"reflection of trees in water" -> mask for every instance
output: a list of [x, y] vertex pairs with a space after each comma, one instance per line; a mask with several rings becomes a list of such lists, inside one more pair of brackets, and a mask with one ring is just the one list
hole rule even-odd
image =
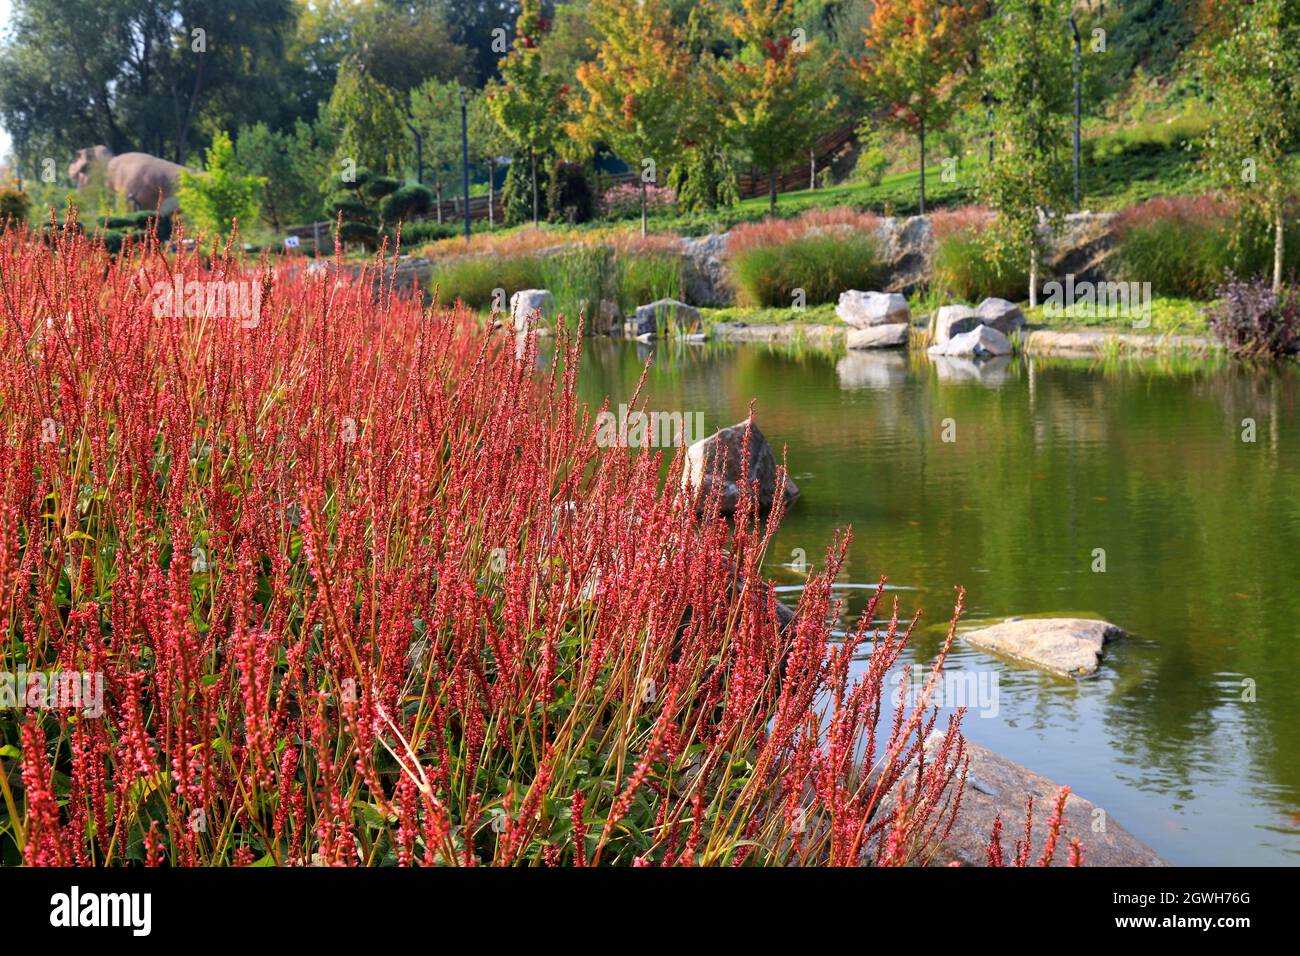
[[[785, 584], [798, 577], [776, 567], [797, 546], [816, 564], [837, 528], [853, 524], [855, 536], [846, 564], [850, 581], [866, 583], [887, 572], [893, 583], [919, 589], [899, 592], [903, 616], [926, 609], [918, 650], [931, 653], [939, 637], [927, 629], [947, 620], [955, 583], [968, 587], [970, 617], [1033, 613], [1096, 613], [1133, 631], [1134, 641], [1111, 652], [1099, 731], [1128, 764], [1178, 795], [1194, 790], [1199, 779], [1230, 780], [1232, 767], [1271, 784], [1273, 807], [1300, 794], [1300, 699], [1291, 686], [1300, 672], [1300, 490], [1300, 444], [1296, 439], [1300, 375], [1293, 369], [1263, 374], [1228, 365], [1212, 368], [1123, 363], [1116, 367], [1017, 358], [1005, 367], [1006, 380], [993, 383], [939, 371], [923, 353], [790, 354], [758, 346], [664, 347], [643, 393], [655, 409], [704, 409], [709, 429], [741, 419], [753, 397], [758, 421], [778, 452], [788, 444], [792, 473], [813, 473], [773, 546], [769, 575]], [[642, 371], [635, 349], [624, 343], [588, 341], [592, 356], [580, 384], [585, 400], [627, 401]], [[1258, 703], [1238, 703], [1241, 675], [1257, 680]], [[1240, 442], [1242, 417], [1257, 418], [1258, 444]], [[1093, 548], [1106, 549], [1107, 573], [1090, 572]], [[940, 442], [943, 419], [955, 419], [957, 442]], [[1050, 720], [1049, 706], [1034, 699], [1034, 719]], [[856, 614], [865, 592], [849, 599]]]

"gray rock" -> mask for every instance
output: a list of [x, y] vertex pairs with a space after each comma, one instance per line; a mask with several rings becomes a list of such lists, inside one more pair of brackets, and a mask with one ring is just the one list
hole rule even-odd
[[977, 357], [1007, 355], [1011, 354], [1012, 348], [1009, 340], [1005, 335], [990, 326], [978, 325], [977, 327], [954, 337], [942, 344], [932, 346], [926, 351], [933, 356], [973, 356]]
[[[929, 865], [988, 866], [987, 850], [996, 817], [1001, 817], [1004, 861], [1011, 864], [1016, 840], [1023, 837], [1027, 799], [1033, 796], [1031, 865], [1040, 859], [1061, 785], [967, 739], [964, 746], [970, 760], [959, 812], [947, 840], [938, 847]], [[1082, 865], [1102, 867], [1160, 867], [1169, 865], [1152, 849], [1085, 798], [1072, 792], [1065, 802], [1064, 819], [1052, 861], [1053, 868], [1069, 866], [1069, 840], [1079, 838], [1083, 848]], [[897, 802], [893, 790], [883, 797], [875, 817], [892, 814]], [[934, 757], [943, 735], [936, 729], [926, 741], [927, 758]], [[935, 802], [941, 806], [957, 783], [953, 782]]]
[[888, 389], [907, 381], [907, 362], [905, 356], [895, 351], [865, 351], [860, 350], [850, 352], [838, 360], [835, 371], [842, 389]]
[[682, 302], [671, 299], [662, 299], [636, 308], [633, 320], [633, 334], [638, 337], [645, 335], [658, 335], [668, 332], [673, 325], [693, 330], [697, 330], [702, 327], [701, 315], [698, 310]]
[[985, 298], [975, 309], [981, 323], [994, 328], [1008, 336], [1024, 328], [1026, 324], [1025, 316], [1019, 307], [1007, 300], [999, 298]]
[[1104, 621], [1073, 618], [1012, 618], [1000, 624], [968, 632], [961, 636], [974, 646], [1008, 656], [1061, 676], [1072, 677], [1088, 676], [1096, 672], [1106, 643], [1124, 636], [1125, 632], [1116, 625]]
[[553, 297], [549, 291], [542, 289], [531, 289], [517, 292], [512, 295], [510, 300], [511, 312], [514, 326], [517, 331], [538, 325], [553, 307]]
[[982, 323], [975, 310], [963, 305], [948, 305], [939, 308], [934, 314], [931, 321], [931, 336], [934, 345], [944, 345], [955, 336], [972, 330]]
[[988, 387], [998, 387], [1008, 382], [1011, 363], [1011, 356], [996, 356], [979, 361], [959, 356], [934, 355], [930, 358], [934, 365], [938, 380], [942, 382], [959, 383], [973, 382]]
[[881, 260], [882, 288], [886, 291], [910, 294], [926, 281], [930, 272], [935, 245], [934, 235], [928, 217], [916, 216], [902, 219], [890, 217], [882, 219], [874, 234]]
[[910, 308], [905, 297], [897, 293], [851, 290], [841, 293], [836, 308], [836, 313], [841, 320], [856, 328], [861, 328], [910, 322]]
[[707, 306], [727, 306], [734, 303], [734, 294], [728, 282], [725, 262], [728, 234], [722, 233], [693, 238], [682, 238], [679, 243], [682, 265], [683, 296], [692, 304]]
[[779, 344], [802, 343], [809, 346], [822, 347], [833, 347], [845, 339], [846, 326], [807, 324], [793, 322], [756, 324], [752, 325], [742, 322], [720, 322], [712, 326], [713, 337], [719, 341]]
[[848, 349], [870, 349], [899, 347], [908, 345], [910, 324], [906, 322], [893, 324], [878, 325], [867, 328], [853, 328], [846, 334], [846, 345]]
[[756, 425], [750, 425], [748, 462], [742, 462], [742, 452], [747, 422], [740, 422], [694, 443], [688, 449], [682, 478], [683, 486], [699, 491], [701, 506], [713, 490], [713, 474], [717, 456], [722, 455], [719, 475], [723, 485], [721, 492], [721, 511], [730, 514], [738, 507], [741, 481], [755, 485], [759, 508], [768, 510], [779, 492], [788, 504], [799, 497], [799, 489], [787, 475], [782, 489], [777, 488], [777, 463], [771, 448]]
[[599, 303], [596, 317], [590, 328], [591, 334], [603, 334], [608, 335], [620, 330], [623, 322], [622, 314], [617, 302], [603, 298]]

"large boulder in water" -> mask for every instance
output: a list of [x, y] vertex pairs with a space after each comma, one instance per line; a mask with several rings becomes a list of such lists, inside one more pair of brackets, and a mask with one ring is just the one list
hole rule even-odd
[[636, 336], [655, 336], [668, 333], [673, 326], [696, 331], [702, 328], [702, 318], [700, 312], [692, 306], [674, 299], [661, 299], [636, 308], [633, 321], [633, 331]]
[[944, 345], [954, 337], [977, 328], [981, 323], [980, 318], [974, 309], [964, 305], [945, 305], [936, 311], [931, 320], [932, 344], [937, 345]]
[[[714, 470], [718, 468], [721, 481], [721, 509], [724, 514], [734, 512], [739, 504], [741, 482], [748, 482], [754, 489], [759, 507], [763, 510], [770, 509], [779, 493], [787, 504], [797, 499], [800, 491], [787, 475], [781, 488], [777, 487], [778, 469], [775, 457], [763, 434], [753, 422], [742, 422], [723, 429], [693, 444], [688, 448], [682, 480], [684, 486], [699, 491], [699, 501], [702, 507], [713, 490]], [[749, 431], [748, 460], [743, 460], [743, 452], [747, 427]], [[719, 465], [715, 464], [719, 455], [723, 456]]]
[[1023, 661], [1041, 669], [1066, 677], [1089, 676], [1097, 671], [1106, 643], [1125, 636], [1123, 629], [1106, 621], [1074, 618], [1011, 618], [999, 624], [968, 632], [961, 636], [974, 646]]
[[878, 325], [867, 328], [854, 328], [849, 330], [846, 336], [846, 347], [851, 350], [864, 349], [890, 348], [906, 346], [909, 340], [910, 325], [904, 322], [885, 325]]
[[975, 311], [981, 323], [991, 327], [1008, 336], [1025, 328], [1026, 320], [1022, 310], [1012, 302], [1001, 298], [986, 298], [976, 307]]
[[990, 326], [979, 325], [973, 329], [953, 337], [943, 344], [931, 346], [927, 351], [931, 356], [968, 356], [981, 357], [1010, 355], [1013, 349], [1007, 336]]

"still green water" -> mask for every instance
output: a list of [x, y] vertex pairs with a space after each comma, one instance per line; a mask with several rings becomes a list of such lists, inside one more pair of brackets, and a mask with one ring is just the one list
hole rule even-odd
[[[791, 567], [803, 555], [818, 564], [836, 529], [852, 526], [853, 538], [840, 582], [851, 624], [879, 577], [887, 574], [904, 618], [925, 609], [913, 657], [928, 660], [939, 646], [957, 585], [967, 588], [967, 624], [1033, 614], [1103, 617], [1132, 635], [1110, 645], [1098, 676], [1082, 681], [1061, 680], [986, 655], [958, 642], [947, 667], [994, 675], [997, 706], [967, 713], [965, 735], [1081, 793], [1175, 865], [1297, 864], [1300, 852], [1300, 375], [1294, 367], [1269, 372], [1194, 362], [1097, 363], [1018, 358], [980, 367], [955, 359], [938, 366], [921, 354], [853, 352], [846, 356], [754, 345], [659, 343], [643, 394], [646, 410], [703, 414], [706, 432], [741, 421], [754, 398], [756, 421], [779, 456], [782, 445], [803, 496], [790, 510], [769, 554], [767, 573], [795, 601], [802, 576]], [[629, 401], [651, 347], [618, 341], [587, 340], [579, 389], [592, 407]], [[1243, 419], [1254, 419], [1254, 442], [1243, 441]]]

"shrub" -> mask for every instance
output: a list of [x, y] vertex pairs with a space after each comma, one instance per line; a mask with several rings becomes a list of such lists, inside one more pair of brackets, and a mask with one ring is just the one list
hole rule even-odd
[[1232, 354], [1245, 358], [1271, 359], [1300, 350], [1300, 291], [1293, 286], [1284, 288], [1280, 294], [1273, 292], [1270, 280], [1260, 277], [1244, 280], [1231, 278], [1217, 290], [1221, 300], [1206, 310], [1210, 329], [1225, 345]]
[[572, 224], [588, 222], [595, 217], [596, 203], [593, 191], [584, 166], [578, 163], [561, 161], [554, 165], [547, 188], [546, 204], [549, 221]]
[[373, 176], [359, 189], [370, 199], [376, 201], [384, 199], [397, 191], [402, 185], [398, 179], [388, 176]]
[[432, 191], [418, 183], [404, 185], [387, 195], [380, 205], [380, 212], [385, 223], [390, 225], [395, 224], [416, 215], [421, 215], [428, 212], [433, 208], [434, 198]]
[[[447, 261], [436, 266], [425, 284], [430, 293], [437, 287], [439, 302], [452, 304], [459, 300], [475, 310], [487, 310], [498, 304], [508, 310], [510, 297], [514, 292], [543, 286], [541, 258], [530, 255], [506, 256], [476, 255]], [[501, 302], [494, 304], [494, 294], [498, 289], [502, 290]]]
[[803, 290], [805, 305], [835, 302], [844, 290], [876, 288], [881, 276], [880, 255], [875, 230], [879, 220], [874, 215], [842, 210], [812, 210], [793, 220], [772, 220], [738, 226], [729, 235], [727, 253], [729, 278], [737, 292], [739, 304], [762, 307], [791, 307], [797, 290]]
[[[1158, 198], [1126, 208], [1117, 217], [1114, 228], [1117, 242], [1114, 257], [1116, 275], [1127, 281], [1150, 281], [1154, 294], [1209, 299], [1227, 275], [1250, 276], [1272, 271], [1273, 235], [1268, 223], [1231, 203], [1209, 195]], [[1300, 224], [1288, 217], [1285, 265], [1290, 271], [1300, 266]]]
[[[640, 217], [642, 195], [640, 181], [619, 183], [606, 190], [601, 199], [600, 211], [603, 218], [611, 220], [622, 220]], [[670, 188], [647, 184], [645, 194], [647, 216], [667, 214], [675, 210], [676, 196]]]
[[[404, 250], [411, 249], [421, 244], [440, 240], [449, 239], [463, 235], [463, 223], [439, 223], [433, 220], [407, 220], [401, 224], [401, 242]], [[395, 226], [390, 226], [385, 230], [391, 240], [396, 240], [397, 230]]]
[[10, 225], [19, 225], [27, 222], [31, 206], [30, 199], [26, 193], [15, 186], [0, 188], [0, 230]]
[[260, 198], [267, 182], [260, 177], [247, 175], [236, 155], [229, 135], [223, 131], [217, 133], [207, 154], [204, 174], [198, 175], [185, 170], [180, 172], [179, 204], [186, 217], [204, 231], [224, 237], [230, 234], [236, 222], [242, 223], [246, 231], [256, 220], [260, 209]]
[[[961, 612], [961, 601], [917, 705], [892, 691], [913, 628], [885, 612], [883, 583], [848, 633], [834, 629], [835, 590], [848, 542], [835, 542], [786, 624], [760, 568], [781, 513], [759, 522], [745, 482], [734, 522], [717, 521], [717, 505], [661, 478], [656, 452], [607, 447], [578, 399], [579, 343], [561, 341], [549, 374], [537, 374], [536, 341], [485, 335], [463, 310], [425, 310], [416, 296], [376, 295], [373, 271], [357, 276], [280, 271], [261, 306], [276, 322], [139, 320], [139, 305], [109, 294], [157, 263], [144, 255], [114, 264], [77, 234], [61, 237], [57, 251], [14, 232], [0, 238], [0, 274], [54, 276], [50, 283], [15, 283], [14, 332], [0, 339], [0, 403], [11, 417], [9, 440], [0, 447], [0, 512], [6, 516], [3, 600], [11, 639], [0, 644], [0, 672], [85, 671], [103, 676], [102, 710], [93, 719], [46, 707], [0, 709], [8, 825], [0, 829], [0, 863], [36, 865], [777, 865], [923, 862], [956, 813], [964, 774], [959, 714], [936, 727], [935, 693]], [[186, 281], [239, 274], [239, 260], [217, 260], [210, 271], [192, 250], [162, 267]], [[28, 345], [46, 314], [70, 315], [67, 337], [32, 364]], [[85, 484], [75, 522], [48, 520], [49, 497]], [[60, 396], [55, 440], [32, 393]], [[903, 794], [893, 813], [876, 812], [890, 791]], [[212, 388], [236, 369], [233, 388]]]
[[931, 215], [931, 225], [936, 240], [931, 270], [932, 289], [942, 297], [975, 303], [989, 296], [1018, 301], [1023, 298], [1028, 287], [1028, 272], [1020, 257], [1004, 253], [1000, 255], [990, 249], [984, 238], [993, 218], [992, 210], [977, 206], [967, 206], [952, 210], [940, 210]]

